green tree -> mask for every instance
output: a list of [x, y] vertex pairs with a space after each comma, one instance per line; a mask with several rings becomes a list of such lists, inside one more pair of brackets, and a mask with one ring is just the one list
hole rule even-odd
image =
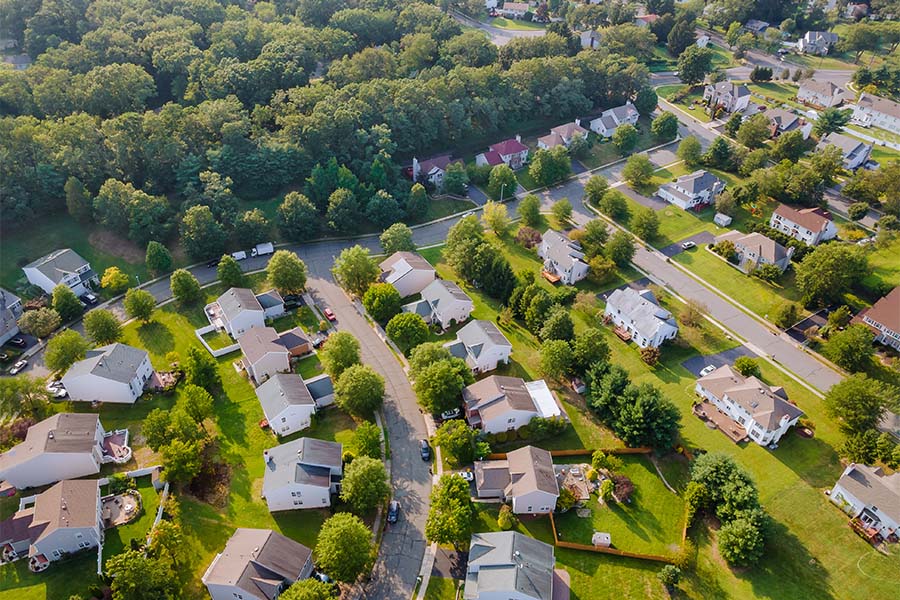
[[157, 275], [167, 272], [172, 267], [172, 258], [168, 249], [162, 244], [156, 241], [151, 240], [147, 245], [145, 259], [145, 263], [148, 270]]
[[377, 321], [381, 323], [385, 323], [401, 311], [401, 298], [398, 292], [394, 286], [388, 283], [373, 283], [365, 293], [363, 297], [362, 302], [368, 313]]
[[17, 417], [28, 418], [38, 421], [42, 420], [49, 412], [50, 402], [50, 394], [45, 388], [44, 380], [22, 373], [14, 377], [6, 377], [0, 378], [0, 415], [8, 419]]
[[373, 552], [370, 530], [360, 518], [350, 513], [341, 512], [332, 516], [323, 523], [319, 532], [314, 552], [318, 566], [335, 580], [347, 583], [353, 583], [361, 573], [366, 571], [371, 563]]
[[669, 33], [667, 41], [667, 48], [670, 55], [674, 57], [680, 57], [688, 48], [693, 47], [696, 41], [695, 26], [693, 20], [681, 18], [675, 24]]
[[584, 189], [585, 198], [592, 204], [599, 205], [602, 199], [609, 189], [609, 184], [606, 178], [601, 175], [592, 175], [585, 184]]
[[640, 238], [646, 240], [653, 240], [658, 236], [659, 230], [659, 218], [654, 210], [644, 207], [640, 207], [632, 217], [630, 223], [631, 230]]
[[563, 224], [569, 222], [572, 216], [573, 210], [571, 202], [566, 198], [562, 198], [554, 203], [551, 207], [551, 213], [559, 224]]
[[382, 405], [385, 391], [384, 379], [368, 365], [356, 364], [345, 369], [341, 374], [334, 387], [335, 395], [335, 401], [340, 408], [355, 415], [364, 417], [369, 415]]
[[636, 188], [648, 185], [653, 175], [654, 168], [652, 163], [646, 155], [642, 154], [636, 154], [629, 157], [625, 164], [622, 173], [623, 178], [627, 181], [632, 188]]
[[850, 205], [847, 210], [848, 217], [853, 221], [859, 221], [867, 215], [870, 208], [869, 204], [865, 202], [855, 202]]
[[751, 149], [761, 148], [771, 136], [769, 117], [763, 114], [755, 114], [743, 122], [739, 128], [737, 134], [737, 141]]
[[533, 194], [527, 194], [520, 202], [518, 206], [517, 211], [523, 222], [526, 226], [533, 227], [537, 227], [541, 221], [540, 209], [541, 203], [539, 197]]
[[797, 162], [803, 155], [806, 152], [807, 146], [806, 140], [803, 139], [803, 133], [798, 130], [786, 132], [777, 137], [773, 145], [771, 155], [772, 160], [779, 162], [786, 160], [793, 162]]
[[385, 331], [388, 336], [404, 353], [408, 353], [411, 349], [427, 340], [429, 332], [428, 326], [420, 315], [413, 313], [400, 313], [391, 318], [386, 327]]
[[539, 186], [548, 186], [561, 181], [571, 174], [571, 162], [568, 151], [565, 146], [558, 146], [550, 150], [538, 149], [531, 157], [529, 167], [529, 174]]
[[739, 38], [743, 32], [743, 29], [741, 23], [736, 21], [734, 21], [729, 24], [725, 37], [726, 43], [732, 48], [736, 46]]
[[214, 256], [221, 256], [225, 248], [227, 236], [223, 227], [215, 218], [209, 207], [205, 205], [195, 205], [186, 211], [182, 220], [179, 232], [181, 237], [181, 241], [189, 257], [195, 260], [201, 260]]
[[267, 277], [270, 284], [281, 294], [296, 294], [301, 292], [306, 288], [307, 274], [306, 264], [293, 252], [288, 250], [277, 250], [269, 261], [267, 268]]
[[688, 85], [695, 85], [701, 83], [712, 72], [713, 68], [712, 62], [713, 54], [711, 50], [707, 48], [700, 48], [695, 45], [691, 45], [684, 50], [678, 58], [678, 75], [682, 82]]
[[622, 231], [616, 231], [611, 237], [605, 248], [605, 255], [619, 267], [627, 267], [634, 255], [635, 251], [634, 243], [630, 235]]
[[407, 203], [406, 212], [408, 218], [414, 221], [418, 220], [425, 216], [428, 206], [428, 200], [427, 193], [423, 185], [417, 183], [412, 186]]
[[18, 320], [17, 324], [21, 331], [41, 339], [46, 338], [61, 325], [61, 317], [53, 308], [41, 308], [36, 310], [26, 311]]
[[213, 408], [214, 400], [210, 393], [205, 389], [196, 385], [188, 384], [182, 387], [181, 392], [177, 402], [177, 407], [181, 409], [196, 423], [201, 425], [207, 419], [213, 417]]
[[623, 193], [615, 189], [609, 189], [603, 196], [598, 206], [599, 210], [608, 216], [618, 221], [628, 220], [630, 213], [627, 199]]
[[843, 368], [853, 372], [865, 371], [872, 363], [875, 350], [873, 345], [875, 334], [865, 325], [860, 323], [851, 325], [844, 330], [832, 334], [826, 346], [825, 351], [826, 356]]
[[270, 224], [264, 212], [258, 208], [255, 208], [244, 212], [238, 217], [234, 225], [234, 238], [244, 245], [256, 246], [269, 240], [270, 236]]
[[639, 134], [636, 128], [632, 125], [626, 123], [616, 128], [612, 136], [612, 141], [622, 156], [627, 155], [633, 151], [639, 138]]
[[169, 431], [171, 420], [171, 416], [169, 411], [159, 408], [155, 408], [148, 413], [141, 425], [141, 432], [145, 439], [147, 445], [152, 451], [156, 452], [170, 440]]
[[459, 162], [453, 162], [446, 168], [443, 180], [443, 191], [448, 194], [459, 196], [465, 196], [467, 192], [467, 186], [469, 178], [464, 165]]
[[425, 535], [427, 540], [441, 544], [452, 544], [456, 548], [463, 548], [470, 540], [474, 524], [475, 512], [468, 483], [462, 478], [454, 474], [444, 474], [433, 488], [430, 497], [430, 508], [425, 527]]
[[506, 504], [502, 504], [499, 513], [497, 523], [498, 521], [498, 527], [503, 531], [509, 531], [517, 524], [518, 520], [510, 505]]
[[452, 358], [452, 356], [447, 348], [445, 348], [441, 342], [427, 342], [419, 345], [411, 351], [409, 359], [410, 375], [414, 380], [424, 368], [439, 361]]
[[279, 595], [279, 600], [336, 600], [333, 586], [313, 578], [307, 578], [296, 582]]
[[171, 274], [170, 281], [170, 289], [175, 300], [183, 305], [189, 305], [201, 301], [203, 294], [199, 283], [194, 275], [185, 269], [178, 269]]
[[328, 206], [326, 213], [326, 219], [330, 228], [337, 232], [347, 234], [353, 233], [358, 229], [360, 221], [359, 219], [360, 207], [355, 195], [352, 191], [344, 188], [339, 188], [333, 192], [329, 197]]
[[608, 240], [609, 236], [609, 231], [606, 222], [601, 219], [592, 219], [583, 226], [580, 236], [579, 241], [587, 257], [593, 257], [601, 254], [604, 246]]
[[360, 345], [356, 338], [350, 333], [346, 331], [339, 331], [332, 334], [319, 351], [318, 355], [325, 371], [336, 382], [347, 368], [360, 363]]
[[465, 386], [474, 382], [471, 372], [466, 364], [461, 359], [451, 358], [432, 363], [418, 370], [415, 379], [413, 387], [421, 404], [432, 414], [436, 414], [459, 407], [459, 394]]
[[700, 165], [702, 160], [702, 148], [698, 139], [693, 136], [689, 136], [680, 141], [677, 151], [678, 158], [684, 161], [687, 167], [692, 168]]
[[880, 382], [871, 379], [864, 374], [858, 373], [846, 378], [831, 388], [826, 394], [824, 403], [826, 410], [830, 416], [839, 420], [842, 428], [848, 433], [859, 433], [869, 430], [874, 429], [883, 416], [888, 398], [892, 390]]
[[357, 426], [353, 435], [354, 444], [357, 455], [361, 457], [365, 456], [380, 460], [382, 459], [381, 440], [382, 435], [381, 430], [376, 424], [366, 421], [364, 421]]
[[409, 226], [402, 223], [394, 223], [383, 232], [379, 239], [385, 254], [390, 255], [399, 251], [415, 251], [416, 247], [413, 241], [413, 233]]
[[121, 324], [114, 314], [110, 311], [106, 309], [95, 309], [88, 312], [84, 317], [83, 321], [85, 332], [89, 339], [98, 345], [103, 345], [110, 344], [119, 340], [122, 336]]
[[60, 316], [63, 322], [67, 322], [76, 318], [82, 314], [84, 307], [82, 303], [68, 285], [61, 283], [52, 289], [51, 306]]
[[757, 377], [761, 377], [759, 365], [755, 359], [745, 356], [741, 356], [736, 359], [733, 366], [740, 374], [746, 377], [754, 376]]
[[504, 164], [494, 166], [491, 170], [487, 187], [488, 196], [493, 199], [501, 201], [501, 202], [514, 196], [518, 185], [515, 174], [511, 168]]
[[800, 315], [798, 307], [795, 303], [787, 303], [779, 306], [774, 313], [772, 319], [774, 323], [783, 329], [787, 329], [796, 323], [799, 319]]
[[130, 281], [129, 276], [123, 272], [116, 266], [106, 268], [101, 278], [101, 287], [114, 295], [122, 294], [128, 286]]
[[603, 333], [600, 329], [593, 327], [589, 327], [576, 335], [575, 339], [572, 343], [573, 365], [574, 369], [583, 375], [593, 365], [598, 363], [603, 364], [609, 360], [610, 354], [610, 350]]
[[297, 192], [289, 192], [277, 209], [277, 224], [284, 238], [292, 242], [305, 242], [310, 240], [318, 233], [320, 224], [320, 216], [314, 204], [304, 195]]
[[743, 122], [744, 116], [741, 112], [734, 112], [725, 124], [724, 131], [729, 137], [736, 138]]
[[763, 533], [751, 520], [739, 518], [723, 524], [718, 533], [718, 544], [721, 555], [730, 565], [744, 567], [752, 566], [758, 562], [764, 554], [765, 540]]
[[433, 440], [434, 444], [440, 447], [452, 464], [457, 465], [469, 463], [475, 459], [475, 447], [477, 439], [477, 432], [460, 419], [453, 419], [444, 422], [436, 431]]
[[506, 205], [492, 201], [488, 201], [483, 205], [482, 220], [485, 225], [499, 237], [501, 237], [507, 233], [511, 225]]
[[840, 109], [832, 107], [819, 112], [813, 128], [813, 133], [820, 138], [828, 134], [841, 132], [849, 122], [853, 112], [849, 109]]
[[364, 456], [359, 456], [346, 467], [341, 484], [341, 500], [349, 504], [355, 511], [364, 512], [371, 510], [390, 496], [391, 491], [385, 466], [380, 460]]
[[179, 596], [178, 579], [170, 564], [163, 560], [146, 556], [141, 550], [128, 549], [123, 552], [112, 556], [105, 562], [105, 575], [111, 579], [112, 600], [173, 600]]
[[216, 361], [204, 350], [192, 345], [189, 349], [183, 365], [186, 383], [198, 386], [208, 390], [219, 387], [221, 383]]
[[76, 330], [68, 329], [53, 337], [47, 344], [44, 356], [44, 362], [48, 369], [54, 372], [64, 372], [74, 363], [85, 358], [87, 351], [90, 347], [89, 343]]
[[542, 343], [540, 351], [540, 363], [539, 370], [543, 376], [552, 379], [562, 379], [565, 375], [571, 371], [574, 359], [572, 348], [568, 342], [564, 340], [549, 340]]
[[79, 222], [86, 223], [91, 220], [93, 208], [90, 193], [86, 187], [77, 177], [72, 176], [67, 179], [64, 187], [66, 204], [69, 215]]
[[806, 303], [820, 305], [840, 301], [844, 293], [852, 286], [859, 282], [868, 273], [868, 259], [859, 247], [836, 244], [826, 244], [817, 247], [796, 266], [796, 281]]
[[362, 296], [371, 284], [377, 280], [380, 274], [380, 270], [377, 263], [370, 257], [370, 251], [357, 245], [344, 249], [335, 261], [333, 271], [336, 278], [346, 290], [357, 296]]
[[570, 341], [574, 336], [574, 324], [568, 310], [558, 304], [549, 311], [539, 331], [538, 337], [542, 340], [561, 340]]
[[731, 170], [733, 166], [734, 156], [734, 150], [731, 144], [723, 137], [717, 137], [702, 156], [702, 162], [708, 166], [723, 170]]
[[242, 287], [244, 282], [244, 274], [237, 260], [229, 254], [224, 254], [217, 265], [217, 276], [219, 280], [225, 288]]
[[[648, 86], [640, 89], [635, 96], [634, 105], [639, 114], [645, 117], [651, 115], [653, 111], [657, 108], [658, 102], [658, 96], [656, 92], [653, 88]], [[662, 113], [665, 114], [672, 114], [670, 113]]]
[[167, 481], [180, 485], [188, 484], [199, 474], [202, 467], [202, 457], [203, 445], [198, 441], [184, 441], [180, 439], [174, 439], [161, 448], [163, 467], [163, 475]]
[[679, 122], [676, 116], [672, 113], [667, 111], [663, 111], [651, 122], [651, 132], [658, 140], [665, 141], [674, 140], [678, 133]]

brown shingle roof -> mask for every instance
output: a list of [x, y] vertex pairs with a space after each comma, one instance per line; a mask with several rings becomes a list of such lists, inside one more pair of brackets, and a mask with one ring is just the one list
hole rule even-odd
[[47, 524], [39, 535], [32, 540], [37, 541], [48, 536], [57, 529], [94, 527], [98, 524], [98, 480], [65, 480], [56, 484], [44, 492], [38, 495], [35, 502], [33, 524], [38, 525]]
[[750, 413], [755, 421], [769, 430], [776, 429], [784, 416], [792, 418], [803, 414], [799, 408], [786, 400], [783, 388], [768, 386], [755, 377], [744, 377], [730, 366], [726, 365], [697, 380], [701, 386], [721, 400], [726, 396]]
[[895, 332], [900, 332], [900, 285], [878, 301], [864, 313], [865, 316], [874, 321], [879, 323]]
[[94, 447], [96, 430], [99, 419], [99, 415], [86, 413], [58, 413], [30, 427], [24, 441], [0, 456], [0, 472], [45, 452], [60, 453], [90, 453]]
[[252, 328], [243, 334], [238, 340], [241, 349], [244, 355], [252, 365], [268, 353], [273, 352], [288, 353], [287, 349], [280, 343], [279, 335], [275, 329], [270, 327], [264, 327], [260, 328]]
[[559, 494], [558, 484], [553, 467], [552, 457], [548, 451], [531, 446], [527, 446], [508, 453], [507, 458], [511, 479], [508, 495], [519, 496], [537, 490], [552, 494]]
[[832, 220], [830, 214], [818, 207], [810, 208], [806, 208], [798, 210], [783, 204], [779, 204], [774, 213], [811, 231], [816, 232], [822, 232]]

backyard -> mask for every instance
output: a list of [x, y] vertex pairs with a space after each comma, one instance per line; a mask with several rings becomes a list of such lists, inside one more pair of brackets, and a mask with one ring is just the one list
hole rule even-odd
[[[673, 104], [677, 105], [680, 109], [702, 122], [707, 123], [711, 121], [710, 116], [706, 113], [703, 101], [703, 90], [702, 86], [693, 86], [687, 94]], [[659, 86], [656, 90], [661, 99], [671, 102], [670, 98], [686, 86], [679, 84]]]

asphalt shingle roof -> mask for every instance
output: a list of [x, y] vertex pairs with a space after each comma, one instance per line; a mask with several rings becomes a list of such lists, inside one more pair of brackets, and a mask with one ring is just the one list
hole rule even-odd
[[148, 353], [144, 350], [120, 343], [114, 343], [87, 352], [86, 358], [73, 364], [64, 376], [70, 377], [90, 374], [117, 382], [129, 384], [136, 377], [138, 368], [148, 357]]

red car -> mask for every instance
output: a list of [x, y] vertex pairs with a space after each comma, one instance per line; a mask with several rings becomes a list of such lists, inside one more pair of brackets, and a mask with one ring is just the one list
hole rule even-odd
[[337, 320], [335, 315], [331, 309], [329, 308], [325, 308], [323, 312], [325, 316], [329, 321], [333, 322]]

